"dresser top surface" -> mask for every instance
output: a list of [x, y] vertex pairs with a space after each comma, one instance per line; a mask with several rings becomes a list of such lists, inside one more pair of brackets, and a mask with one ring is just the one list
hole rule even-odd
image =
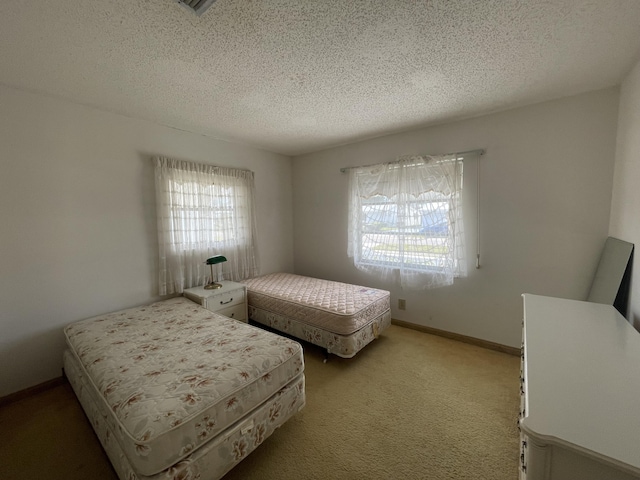
[[640, 335], [612, 306], [579, 301], [524, 294], [525, 370], [527, 398], [527, 414], [521, 423], [523, 430], [531, 436], [606, 458], [612, 462], [640, 472]]

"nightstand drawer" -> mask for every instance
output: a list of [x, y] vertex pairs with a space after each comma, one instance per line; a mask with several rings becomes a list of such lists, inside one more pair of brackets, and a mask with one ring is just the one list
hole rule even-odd
[[242, 304], [218, 310], [215, 313], [240, 321], [247, 323], [245, 306], [243, 302]]
[[204, 307], [212, 311], [219, 312], [224, 309], [238, 305], [244, 306], [244, 290], [243, 288], [222, 293], [217, 295], [213, 295], [204, 299]]

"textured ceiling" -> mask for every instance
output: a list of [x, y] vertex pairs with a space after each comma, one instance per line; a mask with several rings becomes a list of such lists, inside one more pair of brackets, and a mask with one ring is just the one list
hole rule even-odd
[[170, 0], [57, 0], [32, 2], [0, 1], [0, 80], [2, 84], [59, 96], [76, 102], [182, 129], [290, 155], [309, 152], [366, 138], [617, 85], [638, 58], [640, 51], [640, 0], [219, 0], [199, 18]]

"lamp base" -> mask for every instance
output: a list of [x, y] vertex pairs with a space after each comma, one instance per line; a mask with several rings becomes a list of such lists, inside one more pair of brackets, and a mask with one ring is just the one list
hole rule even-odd
[[214, 283], [210, 283], [204, 286], [204, 289], [208, 289], [206, 290], [213, 289], [217, 289], [222, 288], [222, 284], [213, 282]]

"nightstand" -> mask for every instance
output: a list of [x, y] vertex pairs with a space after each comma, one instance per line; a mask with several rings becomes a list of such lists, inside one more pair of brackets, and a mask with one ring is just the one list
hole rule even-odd
[[218, 289], [206, 289], [202, 286], [184, 290], [183, 295], [193, 301], [203, 306], [211, 311], [248, 324], [246, 285], [230, 281], [221, 281], [222, 287]]

